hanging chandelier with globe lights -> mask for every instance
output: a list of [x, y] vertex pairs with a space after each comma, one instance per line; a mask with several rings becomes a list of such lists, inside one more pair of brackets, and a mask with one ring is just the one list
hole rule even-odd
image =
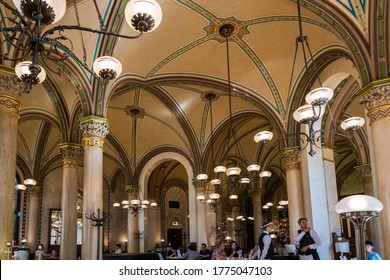
[[[100, 29], [81, 26], [76, 1], [72, 0], [77, 21], [77, 25], [63, 25], [59, 24], [67, 9], [67, 0], [13, 0], [14, 7], [5, 1], [0, 0], [0, 5], [12, 14], [3, 15], [0, 20], [0, 30], [2, 34], [1, 43], [4, 50], [13, 50], [11, 54], [6, 51], [3, 55], [3, 59], [16, 63], [15, 70], [16, 75], [30, 86], [43, 82], [46, 77], [46, 69], [58, 74], [62, 73], [62, 69], [53, 69], [46, 61], [51, 61], [57, 64], [66, 60], [72, 58], [98, 80], [106, 82], [119, 76], [122, 70], [122, 66], [118, 59], [110, 56], [98, 57], [93, 63], [92, 69], [87, 63], [86, 52], [82, 32], [86, 32], [129, 39], [136, 39], [145, 33], [155, 30], [159, 25], [162, 19], [162, 13], [161, 8], [155, 0], [130, 0], [125, 7], [124, 13], [127, 24], [138, 33], [132, 37], [107, 30], [97, 4], [96, 0], [93, 0], [100, 25]], [[65, 33], [79, 30], [83, 52], [83, 58], [79, 59], [73, 51], [73, 43]]]

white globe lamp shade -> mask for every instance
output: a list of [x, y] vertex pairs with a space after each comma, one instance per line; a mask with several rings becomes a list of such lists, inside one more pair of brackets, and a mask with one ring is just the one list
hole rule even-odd
[[350, 131], [354, 131], [361, 128], [364, 125], [365, 121], [363, 118], [359, 117], [351, 117], [345, 120], [341, 123], [341, 127], [343, 130]]
[[162, 19], [162, 11], [160, 5], [154, 0], [132, 0], [128, 2], [128, 3], [125, 9], [125, 17], [128, 24], [131, 28], [137, 31], [150, 32], [157, 28], [160, 24]]
[[266, 205], [270, 207], [274, 205], [273, 204], [272, 202], [267, 202]]
[[93, 64], [94, 73], [104, 80], [111, 80], [115, 78], [121, 74], [122, 70], [122, 66], [119, 60], [116, 59], [110, 56], [103, 56], [96, 59]]
[[[49, 24], [58, 22], [64, 15], [66, 11], [66, 0], [42, 0], [42, 12], [43, 18], [41, 19], [41, 23], [44, 24]], [[34, 19], [33, 18], [32, 12], [37, 9], [22, 10], [21, 1], [22, 0], [13, 0], [13, 2], [18, 11], [26, 17], [30, 19]], [[37, 1], [28, 1], [30, 6], [35, 5], [37, 6]], [[52, 16], [47, 16], [47, 15], [51, 15]]]
[[120, 207], [120, 203], [116, 202], [117, 203], [113, 203], [113, 207], [117, 208]]
[[265, 205], [263, 207], [262, 205], [262, 209], [269, 209], [269, 206]]
[[307, 104], [306, 105], [300, 106], [293, 114], [294, 119], [298, 122], [303, 123], [307, 123], [311, 121], [315, 120], [321, 117], [324, 113], [324, 108], [321, 107], [323, 106], [314, 106]]
[[248, 178], [241, 178], [239, 182], [242, 184], [249, 184], [250, 183], [250, 179]]
[[129, 201], [128, 200], [124, 200], [120, 203], [123, 205], [128, 205], [129, 203]]
[[208, 179], [208, 175], [206, 174], [200, 174], [196, 176], [196, 179], [199, 180], [207, 180]]
[[281, 200], [280, 202], [279, 200], [279, 205], [284, 206], [288, 205], [288, 201], [286, 200]]
[[256, 143], [260, 143], [264, 144], [271, 140], [273, 137], [273, 133], [269, 131], [261, 131], [254, 136], [254, 140]]
[[219, 185], [221, 182], [221, 180], [219, 179], [212, 179], [210, 182], [211, 185]]
[[201, 201], [205, 199], [205, 195], [197, 195], [197, 200], [200, 200]]
[[247, 169], [250, 173], [251, 172], [253, 171], [256, 172], [260, 170], [260, 165], [254, 164], [250, 165], [247, 167]]
[[226, 171], [226, 167], [221, 165], [220, 166], [216, 166], [214, 169], [214, 172], [218, 174], [219, 173], [225, 173]]
[[24, 181], [24, 185], [29, 186], [35, 186], [36, 185], [36, 181], [33, 179], [25, 179]]
[[264, 171], [259, 174], [259, 175], [261, 178], [266, 177], [271, 177], [272, 173], [269, 171]]
[[335, 92], [331, 89], [326, 87], [319, 87], [321, 88], [317, 88], [311, 91], [307, 94], [305, 99], [308, 104], [313, 105], [324, 105], [333, 97], [334, 93]]
[[136, 205], [135, 206], [140, 204], [140, 200], [136, 199], [134, 199], [130, 201], [131, 206], [132, 205]]
[[23, 191], [27, 189], [27, 187], [23, 184], [17, 184], [15, 187], [16, 190], [20, 190]]
[[159, 205], [155, 202], [151, 202], [150, 205], [152, 207], [156, 207]]
[[228, 168], [226, 171], [226, 175], [229, 176], [236, 176], [240, 175], [241, 171], [242, 170], [238, 167], [230, 167], [232, 168]]
[[213, 193], [209, 195], [209, 198], [213, 200], [216, 200], [220, 198], [220, 194], [216, 193]]
[[149, 205], [150, 203], [150, 201], [148, 200], [144, 200], [140, 203], [143, 205]]
[[377, 199], [374, 197], [366, 195], [353, 195], [342, 199], [336, 204], [335, 211], [340, 214], [346, 213], [365, 212], [375, 212], [379, 213], [383, 208], [383, 204]]
[[231, 200], [235, 200], [238, 199], [238, 195], [233, 194], [229, 196], [230, 201]]
[[25, 61], [18, 63], [15, 67], [15, 72], [18, 78], [23, 81], [27, 83], [30, 83], [35, 84], [42, 83], [46, 78], [46, 72], [43, 68], [38, 65], [38, 66], [40, 70], [39, 74], [35, 77], [31, 77], [31, 72], [29, 66], [33, 63], [30, 61]]

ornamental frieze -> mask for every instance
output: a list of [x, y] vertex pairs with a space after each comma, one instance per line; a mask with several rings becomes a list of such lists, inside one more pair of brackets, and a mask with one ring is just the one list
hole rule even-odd
[[282, 160], [287, 170], [295, 169], [299, 169], [300, 167], [301, 157], [301, 153], [299, 149], [297, 148], [293, 148], [291, 149], [287, 149], [283, 151], [282, 156]]
[[385, 107], [380, 107], [376, 109], [375, 109], [368, 113], [369, 118], [370, 116], [371, 122], [373, 122], [379, 120], [383, 118], [390, 117], [390, 105], [389, 105]]
[[360, 104], [364, 104], [369, 111], [370, 111], [378, 107], [389, 105], [390, 105], [390, 84], [386, 84], [372, 89], [365, 93], [360, 100]]
[[87, 137], [83, 138], [83, 146], [84, 148], [88, 148], [97, 147], [103, 149], [104, 141], [102, 138], [98, 137]]
[[372, 176], [371, 167], [370, 165], [363, 165], [355, 167], [356, 172], [362, 176], [363, 177], [370, 177]]
[[61, 153], [64, 159], [70, 161], [77, 161], [81, 158], [83, 154], [83, 150], [81, 146], [79, 145], [74, 145], [64, 144], [59, 146]]
[[16, 113], [18, 113], [21, 106], [21, 103], [16, 99], [9, 96], [4, 95], [0, 95], [0, 110], [5, 110], [10, 111]]

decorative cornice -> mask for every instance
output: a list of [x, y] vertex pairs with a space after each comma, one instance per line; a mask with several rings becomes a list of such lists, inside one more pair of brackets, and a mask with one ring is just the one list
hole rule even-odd
[[77, 144], [67, 143], [63, 143], [58, 146], [64, 159], [64, 165], [66, 160], [67, 162], [71, 161], [77, 161], [81, 158], [83, 154], [83, 150], [81, 145]]
[[356, 166], [355, 168], [356, 172], [362, 176], [363, 177], [371, 177], [372, 175], [371, 165], [370, 164], [366, 164], [364, 165]]
[[103, 149], [104, 144], [104, 140], [100, 137], [86, 137], [84, 138], [83, 139], [83, 147], [84, 149], [97, 147]]
[[19, 98], [23, 92], [26, 92], [26, 85], [22, 82], [14, 75], [9, 74], [2, 71], [0, 71], [0, 93], [5, 94], [11, 96], [15, 98]]
[[94, 116], [90, 116], [80, 120], [80, 128], [82, 132], [85, 137], [96, 137], [105, 138], [105, 137], [109, 132], [108, 126], [109, 127], [107, 119]]
[[381, 107], [390, 105], [390, 83], [386, 83], [388, 84], [383, 84], [369, 88], [367, 92], [363, 95], [359, 102], [361, 103], [359, 104], [364, 104], [369, 112], [369, 114]]

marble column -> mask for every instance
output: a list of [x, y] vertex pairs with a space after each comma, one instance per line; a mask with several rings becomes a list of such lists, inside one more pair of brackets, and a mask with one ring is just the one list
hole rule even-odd
[[102, 257], [102, 237], [103, 233], [102, 228], [100, 228], [93, 226], [93, 222], [85, 217], [86, 213], [88, 215], [96, 214], [99, 208], [101, 218], [103, 214], [103, 146], [105, 136], [109, 133], [108, 126], [108, 121], [104, 118], [93, 116], [89, 116], [80, 120], [80, 128], [83, 134], [84, 162], [84, 179], [83, 202], [83, 234], [81, 256], [83, 260], [95, 260]]
[[289, 203], [288, 203], [290, 243], [293, 244], [295, 243], [294, 238], [297, 233], [299, 226], [297, 222], [300, 217], [305, 217], [303, 199], [302, 192], [303, 194], [302, 186], [300, 161], [301, 163], [301, 153], [298, 147], [290, 147], [292, 148], [287, 148], [282, 151], [282, 161], [285, 166], [286, 170], [287, 198]]
[[138, 231], [138, 221], [137, 216], [134, 215], [130, 213], [128, 213], [128, 223], [127, 221], [128, 227], [128, 253], [138, 253], [139, 239], [137, 239], [137, 235], [136, 234]]
[[28, 198], [27, 221], [27, 245], [33, 253], [38, 245], [38, 235], [39, 213], [39, 205], [41, 190], [40, 186], [27, 186]]
[[254, 242], [257, 243], [258, 241], [258, 237], [261, 235], [262, 231], [263, 218], [262, 217], [262, 205], [261, 201], [262, 193], [262, 189], [258, 188], [255, 188], [251, 190], [252, 201], [253, 207], [254, 229]]
[[77, 212], [78, 190], [78, 165], [83, 152], [81, 145], [70, 143], [64, 143], [58, 146], [63, 156], [63, 180], [62, 185], [61, 208], [61, 221], [62, 225], [60, 249], [60, 260], [73, 260], [77, 259]]
[[12, 243], [13, 237], [13, 230], [14, 214], [13, 203], [15, 188], [16, 161], [17, 149], [17, 139], [18, 127], [19, 111], [21, 107], [20, 96], [24, 90], [24, 86], [15, 75], [0, 72], [0, 132], [1, 130], [0, 144], [0, 203], [0, 259], [8, 259], [6, 243], [8, 242]]
[[[382, 202], [384, 207], [380, 214], [380, 219], [383, 233], [387, 233], [390, 232], [390, 177], [390, 156], [389, 158], [390, 150], [389, 140], [390, 138], [390, 84], [388, 80], [386, 81], [378, 81], [370, 85], [360, 101], [360, 103], [364, 103], [368, 112], [367, 114], [370, 119], [371, 132], [374, 155], [378, 193], [378, 199]], [[390, 234], [382, 234], [383, 248], [382, 256], [385, 260], [390, 258]]]
[[[370, 164], [366, 164], [364, 165], [356, 166], [355, 169], [358, 174], [362, 176], [364, 190], [364, 194], [371, 196], [376, 196], [374, 191], [374, 187], [371, 168]], [[367, 231], [368, 240], [372, 240], [375, 245], [375, 250], [382, 256], [381, 232], [381, 228], [378, 219], [371, 219], [367, 224]]]

